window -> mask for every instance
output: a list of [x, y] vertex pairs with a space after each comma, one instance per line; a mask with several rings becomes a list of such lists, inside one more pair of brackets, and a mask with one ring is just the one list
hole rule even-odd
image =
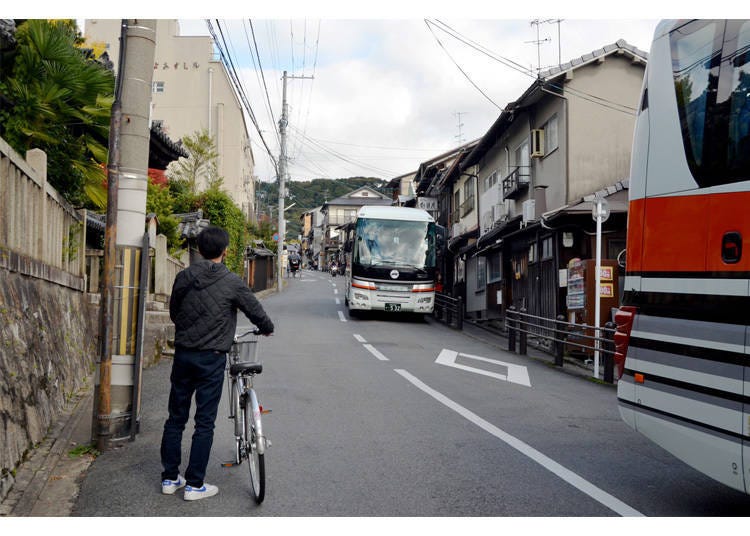
[[476, 285], [477, 291], [484, 291], [486, 284], [486, 257], [477, 257], [476, 272]]
[[534, 242], [529, 245], [528, 260], [529, 263], [535, 263], [537, 260], [537, 244]]
[[553, 151], [558, 148], [558, 118], [556, 114], [551, 117], [543, 127], [545, 135], [544, 138], [544, 150], [546, 156]]
[[519, 170], [519, 175], [528, 177], [530, 164], [530, 160], [529, 143], [526, 139], [515, 151], [515, 163]]
[[541, 244], [542, 248], [541, 258], [542, 260], [549, 259], [553, 257], [553, 241], [552, 237], [548, 237], [543, 239]]
[[487, 257], [487, 276], [488, 284], [502, 279], [502, 261], [501, 252], [497, 252], [492, 254]]
[[164, 93], [164, 87], [165, 83], [162, 81], [155, 81], [153, 82], [152, 83], [152, 93]]
[[670, 34], [674, 87], [686, 158], [693, 176], [700, 187], [704, 187], [749, 180], [750, 176], [750, 59], [750, 23], [746, 21], [712, 21], [700, 20], [685, 24]]
[[498, 172], [496, 171], [485, 178], [484, 183], [484, 187], [485, 185], [484, 191], [488, 191], [490, 189], [497, 183], [498, 179]]

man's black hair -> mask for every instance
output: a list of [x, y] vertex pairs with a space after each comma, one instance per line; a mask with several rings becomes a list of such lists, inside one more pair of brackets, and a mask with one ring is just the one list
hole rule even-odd
[[197, 238], [197, 242], [199, 253], [206, 259], [215, 259], [219, 257], [229, 245], [229, 235], [227, 231], [217, 226], [208, 226], [199, 233]]

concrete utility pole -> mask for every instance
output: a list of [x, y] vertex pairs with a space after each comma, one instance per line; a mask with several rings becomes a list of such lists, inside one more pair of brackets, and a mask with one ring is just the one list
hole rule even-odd
[[112, 447], [112, 441], [130, 438], [138, 408], [136, 377], [140, 378], [140, 364], [137, 359], [139, 323], [139, 304], [146, 296], [147, 288], [143, 288], [142, 259], [149, 252], [143, 250], [144, 240], [149, 144], [149, 118], [154, 60], [156, 20], [129, 19], [122, 21], [119, 69], [115, 99], [111, 116], [108, 172], [108, 199], [101, 308], [101, 349], [95, 393], [94, 432], [98, 450], [103, 451]]
[[283, 249], [285, 238], [285, 210], [284, 206], [285, 194], [285, 183], [288, 172], [287, 164], [286, 141], [288, 121], [287, 82], [288, 79], [312, 79], [312, 76], [289, 76], [285, 70], [283, 76], [282, 109], [282, 115], [279, 121], [280, 143], [279, 171], [278, 202], [279, 206], [278, 211], [278, 234], [279, 238], [278, 242], [277, 257], [278, 270], [277, 279], [277, 291], [282, 292], [283, 260]]

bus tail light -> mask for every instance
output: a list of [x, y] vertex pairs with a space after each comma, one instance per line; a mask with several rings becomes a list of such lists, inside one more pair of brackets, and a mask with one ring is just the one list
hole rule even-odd
[[615, 351], [614, 360], [618, 379], [623, 376], [629, 341], [637, 308], [632, 306], [621, 306], [615, 314], [616, 331], [614, 335]]

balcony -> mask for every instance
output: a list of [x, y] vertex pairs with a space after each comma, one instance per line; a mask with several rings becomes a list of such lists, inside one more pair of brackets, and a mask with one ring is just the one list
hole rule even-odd
[[517, 199], [524, 194], [528, 190], [530, 181], [530, 166], [518, 166], [503, 180], [502, 184], [503, 196], [503, 200], [508, 199]]

